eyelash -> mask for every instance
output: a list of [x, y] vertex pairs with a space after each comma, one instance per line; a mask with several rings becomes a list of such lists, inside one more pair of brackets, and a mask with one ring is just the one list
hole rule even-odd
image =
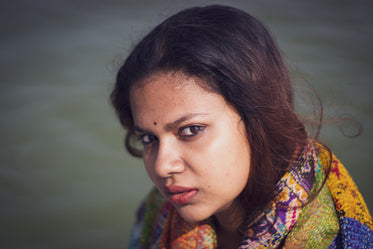
[[[187, 126], [180, 128], [178, 132], [178, 136], [181, 138], [187, 138], [195, 136], [203, 132], [206, 127], [205, 126], [197, 125], [191, 125]], [[183, 135], [182, 133], [187, 130], [188, 129], [191, 134], [187, 134]]]
[[[182, 139], [185, 139], [193, 137], [201, 133], [205, 130], [206, 127], [205, 126], [197, 125], [190, 125], [182, 127], [178, 130], [178, 137]], [[138, 137], [138, 139], [143, 145], [147, 145], [159, 139], [155, 136], [151, 134], [143, 134]], [[192, 134], [181, 134], [184, 132], [189, 129], [189, 132], [187, 132]], [[144, 140], [149, 140], [147, 141]]]
[[[149, 134], [145, 134], [138, 136], [138, 140], [144, 145], [150, 144], [151, 143], [155, 141], [156, 139], [157, 141], [157, 137], [153, 135]], [[148, 138], [149, 141], [145, 141], [145, 138]]]

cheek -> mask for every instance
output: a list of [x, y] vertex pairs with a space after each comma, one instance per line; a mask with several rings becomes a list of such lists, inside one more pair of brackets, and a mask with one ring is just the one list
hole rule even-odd
[[156, 174], [154, 165], [154, 161], [152, 159], [151, 155], [144, 150], [143, 157], [143, 162], [146, 170], [149, 177], [153, 182], [155, 185], [156, 183]]
[[227, 169], [225, 173], [225, 176], [228, 177], [230, 176], [230, 169]]
[[229, 168], [231, 161], [229, 157], [229, 153], [227, 153], [227, 149], [224, 144], [224, 141], [220, 141], [216, 136], [208, 136], [201, 141], [197, 144], [195, 143], [186, 156], [185, 154], [185, 159], [192, 168], [192, 170], [200, 176], [207, 181], [213, 180], [214, 181], [221, 179], [223, 175], [230, 176], [230, 170]]

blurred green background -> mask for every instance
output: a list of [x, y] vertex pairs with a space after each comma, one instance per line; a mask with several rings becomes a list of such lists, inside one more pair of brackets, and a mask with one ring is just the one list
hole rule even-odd
[[264, 22], [276, 37], [292, 72], [294, 83], [302, 85], [308, 84], [314, 87], [322, 98], [329, 118], [348, 113], [360, 121], [364, 129], [362, 135], [355, 139], [348, 139], [341, 134], [336, 125], [326, 126], [321, 139], [329, 145], [351, 173], [365, 198], [369, 208], [373, 208], [373, 192], [370, 186], [373, 170], [372, 162], [373, 118], [372, 100], [373, 58], [372, 52], [373, 36], [372, 1], [309, 1], [305, 0], [295, 1], [258, 0], [244, 1], [145, 1], [52, 0], [48, 1], [0, 0], [0, 85], [0, 130], [1, 134], [0, 145], [0, 247], [8, 249], [15, 248], [126, 248], [136, 206], [152, 186], [143, 168], [141, 160], [133, 159], [126, 154], [122, 144], [123, 132], [109, 104], [108, 96], [113, 84], [116, 71], [132, 46], [153, 27], [171, 14], [186, 7], [213, 3], [228, 4], [246, 10]]

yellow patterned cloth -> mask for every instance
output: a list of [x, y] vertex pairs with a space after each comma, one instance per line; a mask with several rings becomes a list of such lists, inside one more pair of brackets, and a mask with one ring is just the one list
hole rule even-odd
[[[333, 154], [331, 159], [329, 154], [321, 145], [310, 141], [299, 158], [277, 184], [274, 200], [264, 209], [254, 213], [248, 217], [247, 231], [244, 240], [239, 248], [275, 248], [279, 247], [288, 248], [373, 248], [373, 223], [367, 207], [355, 184], [344, 167]], [[139, 210], [137, 222], [133, 230], [129, 248], [217, 248], [217, 240], [213, 217], [203, 222], [196, 224], [189, 224], [182, 219], [170, 202], [163, 199], [157, 190], [153, 190]], [[332, 159], [329, 175], [324, 186], [325, 173], [330, 163]], [[313, 196], [318, 195], [309, 202], [309, 197]]]
[[[362, 196], [354, 182], [345, 168], [337, 158], [332, 154], [332, 160], [330, 172], [329, 176], [326, 183], [333, 197], [337, 211], [337, 212], [346, 217], [352, 218], [373, 229], [373, 225], [372, 218], [370, 214], [366, 204]], [[328, 165], [330, 159], [328, 155], [325, 151], [321, 149], [319, 155], [321, 162], [322, 166]]]

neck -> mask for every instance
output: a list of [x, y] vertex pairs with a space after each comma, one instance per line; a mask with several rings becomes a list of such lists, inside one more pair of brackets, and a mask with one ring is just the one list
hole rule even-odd
[[246, 216], [246, 211], [244, 207], [239, 203], [236, 200], [231, 206], [225, 210], [214, 215], [217, 221], [217, 226], [218, 248], [238, 248], [241, 243], [243, 238], [243, 234], [239, 232], [239, 228], [241, 227]]

